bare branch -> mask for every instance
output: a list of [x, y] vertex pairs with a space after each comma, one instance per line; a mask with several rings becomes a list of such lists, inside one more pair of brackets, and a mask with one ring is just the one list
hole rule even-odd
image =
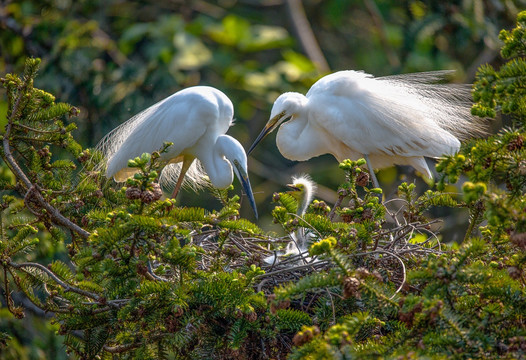
[[296, 33], [303, 48], [307, 55], [316, 66], [319, 72], [326, 73], [330, 71], [330, 68], [319, 46], [308, 20], [303, 6], [300, 0], [286, 0], [286, 5]]

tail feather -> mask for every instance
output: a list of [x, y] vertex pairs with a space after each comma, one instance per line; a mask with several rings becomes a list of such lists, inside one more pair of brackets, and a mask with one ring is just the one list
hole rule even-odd
[[376, 80], [387, 83], [389, 87], [396, 88], [396, 92], [390, 91], [391, 94], [398, 93], [396, 103], [404, 104], [403, 99], [412, 99], [417, 100], [414, 104], [419, 104], [417, 110], [435, 123], [441, 128], [451, 133], [460, 140], [487, 135], [488, 123], [486, 119], [471, 115], [471, 84], [454, 84], [436, 83], [447, 79], [445, 78], [455, 71], [444, 70], [446, 71], [439, 71], [405, 74], [375, 78]]

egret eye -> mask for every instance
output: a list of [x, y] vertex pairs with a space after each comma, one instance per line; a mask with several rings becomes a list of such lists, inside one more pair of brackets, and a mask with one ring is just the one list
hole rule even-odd
[[267, 125], [268, 128], [272, 128], [273, 127], [281, 120], [287, 120], [283, 118], [286, 116], [287, 112], [284, 110], [272, 118], [268, 124]]

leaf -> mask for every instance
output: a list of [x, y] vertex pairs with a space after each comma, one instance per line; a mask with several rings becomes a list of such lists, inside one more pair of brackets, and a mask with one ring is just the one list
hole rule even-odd
[[73, 280], [75, 275], [73, 273], [69, 267], [64, 263], [61, 261], [57, 260], [50, 264], [50, 270], [62, 279], [67, 282], [69, 282]]
[[301, 330], [302, 326], [310, 325], [312, 324], [312, 320], [308, 314], [302, 311], [294, 309], [278, 309], [275, 314], [273, 318], [275, 325], [276, 329], [280, 331], [290, 332], [294, 333]]
[[177, 51], [172, 60], [172, 65], [178, 69], [188, 70], [197, 69], [209, 63], [212, 58], [212, 52], [197, 38], [189, 34], [182, 32], [180, 32], [175, 35], [173, 40], [176, 47]]
[[243, 219], [233, 220], [226, 220], [222, 221], [218, 224], [218, 228], [219, 227], [225, 228], [233, 230], [244, 231], [251, 234], [261, 234], [263, 231], [256, 225], [250, 222], [249, 220], [242, 218]]

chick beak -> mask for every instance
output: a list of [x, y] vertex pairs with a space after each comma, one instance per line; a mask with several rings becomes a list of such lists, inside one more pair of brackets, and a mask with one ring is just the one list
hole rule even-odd
[[290, 189], [292, 189], [288, 192], [296, 192], [301, 191], [301, 189], [293, 184], [287, 184], [286, 186]]

